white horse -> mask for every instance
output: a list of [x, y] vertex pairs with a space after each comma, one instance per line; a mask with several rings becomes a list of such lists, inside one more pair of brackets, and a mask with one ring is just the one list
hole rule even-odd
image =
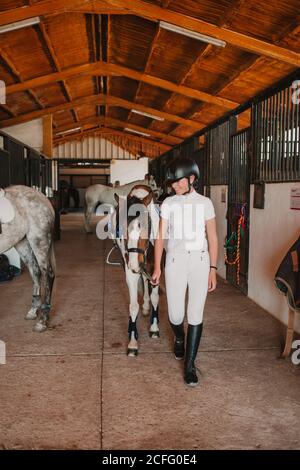
[[155, 194], [157, 190], [157, 186], [153, 177], [142, 180], [136, 181], [123, 185], [114, 188], [112, 187], [100, 184], [93, 185], [88, 187], [85, 194], [85, 231], [88, 233], [92, 233], [91, 224], [91, 218], [98, 204], [105, 204], [116, 207], [116, 201], [114, 195], [115, 193], [119, 196], [127, 196], [133, 187], [138, 184], [145, 185], [149, 186]]
[[29, 320], [37, 319], [39, 312], [39, 319], [34, 327], [34, 331], [41, 332], [47, 328], [49, 318], [52, 289], [55, 277], [55, 260], [52, 235], [54, 226], [55, 214], [52, 206], [47, 197], [38, 191], [29, 187], [23, 186], [12, 186], [0, 191], [0, 255], [15, 246], [22, 260], [28, 268], [33, 281], [33, 289], [32, 306], [25, 318]]
[[[110, 220], [111, 225], [110, 230], [111, 235], [115, 240], [123, 257], [127, 284], [130, 298], [129, 309], [129, 323], [128, 327], [129, 341], [127, 352], [127, 356], [136, 356], [138, 353], [138, 332], [136, 322], [139, 311], [138, 294], [139, 281], [142, 278], [144, 286], [144, 296], [142, 310], [143, 315], [147, 315], [150, 310], [150, 300], [152, 307], [149, 335], [153, 338], [159, 338], [159, 320], [158, 313], [159, 291], [159, 286], [152, 286], [150, 272], [152, 272], [154, 261], [154, 241], [157, 236], [159, 225], [159, 215], [155, 206], [153, 198], [153, 193], [148, 186], [142, 185], [135, 185], [127, 197], [115, 195], [117, 206], [112, 214], [108, 214], [101, 220], [100, 224], [103, 229]], [[149, 296], [149, 290], [152, 292]]]

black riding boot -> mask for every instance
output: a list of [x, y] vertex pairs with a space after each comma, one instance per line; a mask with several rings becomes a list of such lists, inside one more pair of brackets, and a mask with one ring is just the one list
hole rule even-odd
[[185, 383], [189, 386], [194, 386], [198, 384], [198, 379], [194, 362], [197, 354], [200, 341], [202, 333], [203, 325], [202, 323], [198, 325], [188, 325], [187, 337], [185, 362], [184, 369], [184, 377]]
[[182, 322], [180, 325], [175, 325], [171, 323], [170, 323], [175, 335], [174, 347], [174, 351], [175, 359], [180, 360], [184, 358], [185, 351], [184, 346], [184, 340], [185, 338], [183, 324]]

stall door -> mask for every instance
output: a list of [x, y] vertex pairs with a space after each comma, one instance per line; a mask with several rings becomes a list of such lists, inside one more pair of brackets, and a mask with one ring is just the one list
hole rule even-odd
[[233, 285], [240, 289], [243, 293], [247, 294], [248, 286], [248, 269], [249, 247], [249, 212], [250, 190], [250, 165], [249, 149], [250, 133], [248, 129], [233, 135], [230, 139], [229, 176], [228, 189], [228, 214], [227, 212], [228, 224], [227, 237], [225, 245], [225, 250], [227, 257], [227, 280]]
[[24, 147], [13, 140], [5, 137], [4, 140], [4, 144], [5, 150], [9, 151], [10, 157], [10, 184], [15, 185], [21, 185], [25, 184], [25, 176], [24, 153]]
[[0, 149], [0, 188], [4, 188], [10, 185], [10, 156], [8, 152], [2, 149]]

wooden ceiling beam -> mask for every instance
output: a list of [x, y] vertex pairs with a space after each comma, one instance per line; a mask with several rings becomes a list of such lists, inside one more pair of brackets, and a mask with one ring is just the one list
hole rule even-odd
[[227, 11], [221, 20], [221, 22], [220, 27], [225, 28], [231, 27], [230, 26], [232, 21], [236, 15], [242, 7], [248, 0], [232, 0], [230, 4]]
[[[61, 68], [50, 38], [42, 21], [37, 27], [41, 33], [43, 42], [47, 48], [50, 55], [50, 57], [55, 67], [57, 72], [61, 72]], [[72, 98], [70, 90], [65, 80], [63, 80], [60, 82], [63, 88], [63, 91], [69, 102], [71, 102]], [[76, 110], [72, 110], [72, 112], [74, 116], [75, 122], [79, 121], [78, 115]]]
[[[233, 76], [232, 76], [228, 82], [224, 84], [220, 90], [218, 90], [218, 93], [222, 93], [226, 92], [227, 88], [232, 88], [237, 81], [237, 84], [240, 80], [244, 81], [244, 75], [246, 75], [254, 69], [256, 74], [256, 68], [261, 64], [265, 63], [267, 59], [262, 56], [258, 58], [253, 58], [251, 62], [242, 70], [238, 72]], [[284, 34], [282, 31], [275, 35], [273, 39], [275, 43], [279, 43], [298, 33], [300, 28], [299, 19], [298, 20], [297, 25], [293, 21], [293, 25], [288, 28], [286, 28]], [[194, 114], [198, 114], [199, 111], [201, 111], [202, 106], [194, 113]]]
[[[108, 117], [100, 116], [102, 117], [96, 117], [92, 119], [87, 119], [77, 123], [78, 127], [82, 127], [86, 125], [95, 124], [112, 126], [123, 127], [129, 127], [134, 130], [150, 134], [152, 137], [162, 139], [168, 140], [171, 145], [176, 145], [182, 142], [182, 139], [159, 132], [146, 128], [128, 123], [128, 122]], [[74, 127], [74, 124], [71, 124], [67, 126], [60, 126], [55, 130], [55, 134], [70, 130]]]
[[[180, 86], [184, 85], [184, 84], [188, 77], [192, 74], [194, 69], [199, 66], [201, 62], [212, 49], [213, 45], [208, 44], [202, 52], [197, 58], [190, 68], [184, 76], [180, 83]], [[169, 98], [165, 104], [165, 107], [169, 108], [168, 107], [173, 100], [176, 95], [177, 94], [172, 93], [172, 94]], [[214, 52], [212, 53], [216, 53], [218, 52]], [[189, 114], [193, 114], [195, 113], [191, 113]]]
[[162, 0], [162, 7], [165, 9], [167, 9], [172, 0]]
[[74, 11], [99, 14], [116, 12], [126, 14], [132, 14], [155, 21], [165, 21], [184, 28], [197, 32], [208, 35], [227, 42], [227, 43], [252, 53], [265, 56], [300, 67], [300, 54], [265, 41], [214, 25], [198, 19], [139, 0], [45, 0], [45, 1], [35, 4], [4, 11], [0, 13], [0, 25], [4, 25], [36, 16]]
[[[213, 46], [212, 44], [208, 44], [202, 52], [197, 58], [181, 82], [181, 85], [184, 85], [189, 76], [193, 74], [195, 70], [199, 69], [202, 61], [209, 57], [214, 57], [218, 56], [221, 52], [221, 48]], [[242, 6], [247, 0], [233, 0], [227, 12], [220, 21], [219, 24], [220, 27], [229, 26], [234, 17]], [[197, 111], [194, 106], [194, 111], [189, 115], [192, 116], [199, 112], [199, 106]], [[254, 55], [252, 62], [258, 60]], [[173, 99], [174, 95], [172, 95], [168, 103]], [[200, 105], [200, 111], [203, 106], [204, 105]]]
[[[159, 34], [159, 28], [157, 28], [153, 37], [146, 63], [143, 74], [144, 73], [148, 73], [148, 70], [150, 66], [152, 55], [154, 51], [154, 47], [158, 36]], [[135, 96], [133, 100], [135, 102], [136, 102], [140, 92], [143, 83], [144, 82], [140, 81], [136, 90]], [[128, 116], [127, 121], [129, 120], [132, 115], [131, 111]]]
[[183, 118], [135, 103], [116, 97], [109, 95], [100, 94], [98, 95], [93, 95], [78, 99], [58, 105], [35, 111], [17, 116], [16, 118], [0, 121], [0, 127], [4, 127], [26, 122], [43, 116], [47, 114], [54, 114], [58, 112], [74, 109], [84, 106], [90, 106], [96, 104], [100, 104], [123, 107], [126, 109], [132, 109], [132, 108], [155, 115], [171, 122], [177, 122], [177, 123], [192, 127], [193, 129], [200, 130], [204, 126], [202, 123]]
[[161, 153], [171, 149], [171, 146], [157, 142], [147, 138], [132, 135], [123, 131], [118, 131], [112, 128], [104, 127], [106, 128], [92, 129], [86, 130], [82, 132], [70, 135], [70, 136], [59, 139], [55, 139], [54, 142], [55, 147], [61, 143], [80, 139], [81, 141], [84, 137], [92, 135], [99, 135], [107, 133], [111, 133], [115, 135], [118, 135], [131, 141], [136, 142], [144, 143], [161, 149]]
[[28, 88], [34, 88], [48, 85], [52, 83], [76, 76], [89, 76], [97, 74], [104, 76], [124, 76], [131, 79], [144, 82], [153, 86], [177, 93], [199, 101], [205, 102], [229, 109], [235, 109], [240, 103], [235, 102], [184, 86], [175, 84], [175, 83], [119, 65], [100, 61], [68, 68], [63, 71], [50, 74], [26, 81], [22, 84], [14, 84], [7, 87], [7, 94], [10, 94], [26, 90]]
[[11, 9], [0, 12], [0, 25], [5, 25], [38, 16], [46, 16], [66, 13], [69, 12], [87, 13], [106, 14], [128, 14], [123, 7], [112, 7], [105, 1], [98, 0], [95, 10], [94, 4], [94, 0], [45, 0], [38, 3]]
[[[20, 84], [24, 83], [19, 72], [15, 66], [6, 52], [2, 49], [0, 49], [0, 54], [3, 60], [7, 66], [10, 70], [13, 76], [18, 80], [19, 80]], [[40, 108], [44, 109], [44, 105], [33, 90], [27, 87], [26, 91], [30, 97]], [[9, 109], [7, 104], [6, 106], [8, 110]], [[16, 113], [11, 112], [14, 114]]]
[[[221, 27], [209, 23], [171, 10], [167, 10], [156, 5], [140, 0], [106, 0], [106, 3], [114, 7], [124, 8], [127, 12], [155, 21], [163, 21], [203, 34], [222, 40], [232, 45], [257, 55], [261, 55], [285, 62], [298, 67], [300, 66], [300, 54], [256, 38]], [[95, 1], [95, 8], [97, 2]]]
[[16, 117], [17, 116], [15, 112], [10, 109], [6, 104], [0, 104], [0, 107], [8, 114], [13, 117]]

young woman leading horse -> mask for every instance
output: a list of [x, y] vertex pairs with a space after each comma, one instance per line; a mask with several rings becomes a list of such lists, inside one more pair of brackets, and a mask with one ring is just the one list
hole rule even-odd
[[[161, 275], [161, 261], [165, 239], [168, 238], [165, 271], [165, 275], [169, 320], [175, 335], [174, 350], [175, 358], [179, 360], [185, 357], [184, 368], [184, 381], [189, 386], [197, 386], [198, 380], [195, 365], [195, 361], [203, 329], [203, 313], [207, 292], [212, 292], [216, 287], [217, 282], [216, 278], [217, 248], [218, 247], [214, 207], [210, 199], [197, 193], [193, 186], [200, 175], [198, 165], [190, 158], [179, 158], [174, 160], [167, 169], [166, 182], [170, 184], [175, 192], [174, 196], [169, 197], [162, 203], [159, 235], [155, 243], [155, 264], [152, 279], [154, 283], [158, 283]], [[187, 287], [189, 295], [187, 313], [188, 324], [186, 346], [184, 329], [185, 299]]]

